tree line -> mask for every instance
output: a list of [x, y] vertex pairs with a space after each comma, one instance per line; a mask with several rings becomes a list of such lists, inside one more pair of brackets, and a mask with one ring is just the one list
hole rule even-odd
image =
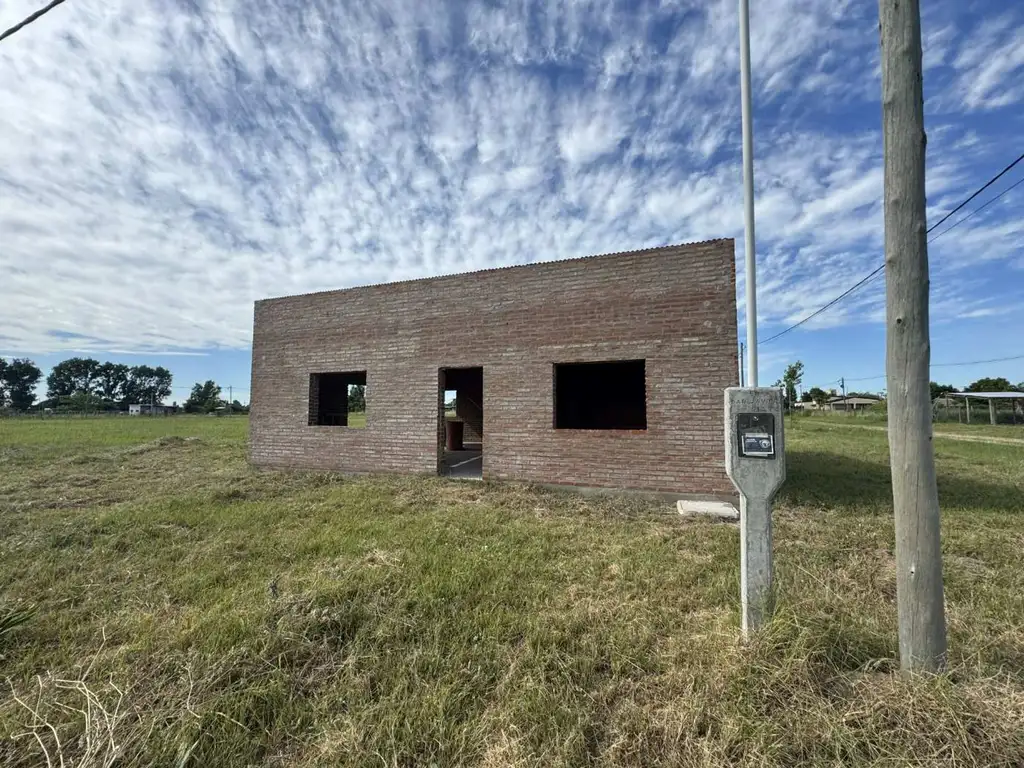
[[83, 410], [124, 409], [134, 403], [159, 404], [171, 394], [172, 373], [162, 366], [153, 367], [146, 365], [132, 366], [77, 357], [61, 362], [54, 366], [47, 378], [47, 397], [53, 406], [65, 406]]
[[[10, 360], [0, 357], [0, 407], [20, 411], [36, 408], [51, 408], [62, 411], [85, 411], [126, 410], [130, 404], [159, 405], [172, 394], [172, 373], [164, 367], [143, 365], [133, 366], [77, 357], [56, 364], [46, 378], [46, 400], [36, 404], [35, 389], [42, 377], [42, 370], [31, 360], [22, 358]], [[208, 413], [223, 409], [233, 412], [248, 412], [248, 407], [235, 400], [229, 403], [221, 397], [222, 389], [212, 379], [194, 385], [183, 409], [191, 413]], [[359, 392], [349, 396], [364, 407], [361, 387]]]
[[31, 359], [17, 358], [9, 361], [0, 357], [0, 407], [21, 411], [37, 407], [50, 407], [63, 410], [92, 410], [123, 409], [133, 403], [160, 403], [171, 394], [172, 373], [162, 366], [153, 367], [146, 365], [132, 366], [76, 357], [57, 363], [46, 378], [46, 400], [36, 404], [36, 386], [42, 378], [42, 371]]
[[[787, 408], [798, 400], [805, 403], [813, 402], [820, 407], [838, 394], [835, 389], [825, 390], [816, 386], [803, 391], [798, 399], [797, 391], [802, 382], [804, 365], [800, 360], [787, 366], [783, 375], [773, 386], [783, 389]], [[960, 389], [954, 386], [930, 382], [931, 398], [933, 400], [946, 394], [960, 392], [993, 392], [1024, 391], [1024, 381], [1014, 385], [1006, 377], [984, 377], [973, 382], [964, 389]], [[878, 398], [877, 394], [864, 392], [848, 391], [846, 397], [865, 397]]]
[[1014, 385], [1005, 377], [985, 377], [975, 381], [962, 390], [950, 385], [941, 385], [930, 381], [931, 395], [933, 400], [945, 394], [960, 392], [997, 392], [1024, 391], [1024, 381]]

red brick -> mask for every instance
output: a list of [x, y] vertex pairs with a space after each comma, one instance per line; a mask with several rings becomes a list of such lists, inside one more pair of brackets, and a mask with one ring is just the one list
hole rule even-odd
[[[737, 340], [733, 241], [729, 239], [259, 301], [255, 305], [250, 457], [257, 466], [364, 472], [436, 473], [438, 465], [439, 368], [484, 367], [484, 478], [586, 486], [605, 486], [731, 497], [735, 493], [724, 471], [723, 388], [737, 384]], [[553, 426], [553, 363], [625, 359], [646, 359], [647, 431], [554, 430]], [[309, 375], [318, 371], [367, 371], [367, 428], [308, 426]]]

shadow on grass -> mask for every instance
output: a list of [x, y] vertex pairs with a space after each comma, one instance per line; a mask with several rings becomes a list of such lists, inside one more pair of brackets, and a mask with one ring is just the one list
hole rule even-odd
[[[870, 509], [889, 511], [892, 507], [892, 491], [889, 465], [817, 451], [792, 451], [787, 453], [787, 480], [780, 494], [780, 500], [788, 504], [863, 511]], [[967, 477], [940, 474], [938, 481], [940, 505], [947, 508], [960, 508], [974, 511], [1005, 512], [1024, 512], [1024, 507], [1019, 490], [1014, 484], [985, 481]]]

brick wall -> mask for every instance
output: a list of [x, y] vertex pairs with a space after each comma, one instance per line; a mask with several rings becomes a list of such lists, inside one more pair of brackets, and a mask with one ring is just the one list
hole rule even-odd
[[483, 399], [482, 387], [477, 386], [462, 386], [457, 390], [456, 407], [456, 417], [464, 423], [464, 443], [477, 443], [483, 441], [483, 421], [484, 415], [482, 407]]
[[[715, 241], [261, 301], [255, 306], [250, 455], [255, 465], [362, 472], [385, 471], [433, 474], [437, 471], [440, 368], [483, 366], [484, 478], [627, 488], [734, 497], [734, 490], [724, 472], [723, 388], [737, 384], [737, 347], [733, 240]], [[646, 359], [647, 429], [632, 431], [559, 430], [553, 429], [553, 363]], [[310, 372], [367, 370], [366, 429], [308, 425]]]
[[461, 396], [456, 403], [456, 417], [464, 423], [464, 443], [480, 443], [483, 439], [483, 408], [467, 396]]

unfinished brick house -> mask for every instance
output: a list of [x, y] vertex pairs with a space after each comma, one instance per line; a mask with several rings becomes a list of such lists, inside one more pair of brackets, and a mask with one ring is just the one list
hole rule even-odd
[[564, 485], [655, 490], [700, 497], [733, 498], [735, 492], [724, 471], [723, 389], [737, 384], [734, 242], [727, 239], [266, 300], [255, 304], [252, 381], [251, 458], [256, 466], [363, 472], [426, 473]]

